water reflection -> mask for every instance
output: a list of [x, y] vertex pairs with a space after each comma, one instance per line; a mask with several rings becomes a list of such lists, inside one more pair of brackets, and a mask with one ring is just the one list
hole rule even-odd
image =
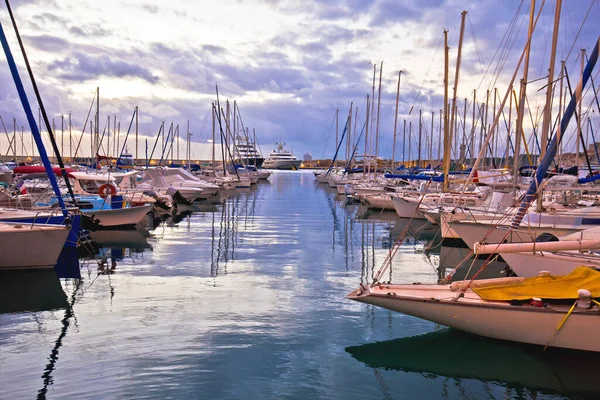
[[0, 313], [12, 313], [27, 312], [50, 311], [65, 308], [67, 305], [67, 298], [62, 288], [59, 278], [53, 270], [42, 270], [40, 271], [5, 271], [0, 274]]
[[71, 324], [71, 319], [74, 319], [73, 307], [76, 301], [77, 295], [82, 285], [82, 280], [74, 280], [75, 284], [70, 298], [66, 305], [64, 314], [61, 320], [61, 326], [59, 334], [55, 341], [48, 358], [48, 362], [45, 367], [42, 375], [43, 385], [41, 389], [38, 392], [37, 399], [45, 399], [49, 386], [53, 384], [53, 374], [58, 360], [59, 351], [67, 334], [69, 328]]
[[419, 374], [429, 379], [444, 377], [453, 379], [457, 385], [472, 379], [484, 382], [493, 382], [500, 383], [508, 388], [521, 389], [526, 388], [575, 397], [587, 398], [600, 396], [600, 386], [597, 379], [600, 373], [600, 367], [594, 354], [556, 349], [545, 350], [541, 347], [492, 340], [450, 329], [444, 329], [421, 335], [345, 348], [354, 358], [372, 368], [400, 371]]

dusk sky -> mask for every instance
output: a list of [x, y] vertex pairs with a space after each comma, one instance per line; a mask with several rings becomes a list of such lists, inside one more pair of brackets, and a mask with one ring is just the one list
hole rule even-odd
[[[79, 136], [96, 88], [100, 88], [100, 132], [105, 128], [107, 117], [116, 115], [124, 133], [136, 104], [140, 111], [140, 158], [144, 153], [145, 137], [152, 147], [161, 122], [180, 124], [182, 142], [188, 120], [192, 134], [193, 159], [199, 157], [200, 148], [210, 137], [210, 103], [215, 100], [215, 83], [219, 88], [222, 106], [226, 99], [237, 100], [245, 126], [254, 129], [263, 153], [268, 153], [281, 138], [298, 158], [308, 151], [317, 159], [333, 156], [335, 134], [332, 121], [339, 107], [341, 132], [352, 100], [358, 108], [358, 131], [365, 121], [365, 97], [371, 93], [373, 63], [383, 62], [380, 119], [380, 156], [391, 157], [395, 101], [398, 70], [404, 70], [401, 83], [396, 160], [401, 152], [403, 119], [418, 127], [419, 109], [423, 110], [425, 132], [431, 130], [431, 112], [435, 112], [434, 130], [437, 137], [439, 112], [443, 102], [443, 30], [449, 29], [450, 53], [450, 97], [452, 93], [461, 11], [467, 12], [458, 95], [461, 116], [465, 97], [471, 105], [473, 89], [477, 89], [479, 102], [484, 101], [485, 91], [497, 87], [502, 98], [526, 40], [530, 1], [382, 0], [370, 1], [222, 0], [218, 2], [183, 0], [163, 2], [144, 0], [117, 1], [12, 0], [12, 6], [48, 113], [60, 125], [60, 114], [72, 113], [73, 129]], [[566, 60], [573, 87], [579, 79], [579, 56], [581, 47], [591, 52], [599, 33], [600, 2], [590, 0], [563, 1], [555, 76], [562, 60]], [[547, 76], [555, 1], [547, 0], [533, 38], [529, 81]], [[13, 117], [29, 131], [3, 52], [0, 56], [0, 113], [10, 133], [13, 129]], [[6, 7], [2, 1], [0, 19], [26, 84], [30, 86]], [[528, 90], [529, 106], [534, 117], [542, 111], [545, 79], [532, 82]], [[4, 155], [7, 148], [6, 137], [0, 124], [0, 149]], [[33, 110], [38, 109], [32, 91], [28, 91]], [[89, 155], [89, 145], [84, 141], [82, 155]], [[131, 135], [128, 144], [132, 152], [135, 144]], [[504, 45], [508, 36], [511, 46]], [[596, 87], [600, 85], [595, 71]]]

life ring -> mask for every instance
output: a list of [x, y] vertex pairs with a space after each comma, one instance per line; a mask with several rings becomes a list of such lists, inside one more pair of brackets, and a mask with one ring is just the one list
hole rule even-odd
[[117, 191], [116, 187], [112, 184], [104, 184], [99, 187], [98, 192], [99, 196], [104, 199], [110, 194], [111, 196], [115, 196], [117, 192]]

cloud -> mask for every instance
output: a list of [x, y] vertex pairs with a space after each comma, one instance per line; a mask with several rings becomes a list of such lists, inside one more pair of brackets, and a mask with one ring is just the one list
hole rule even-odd
[[74, 81], [85, 81], [98, 78], [100, 76], [104, 76], [121, 78], [128, 77], [136, 77], [153, 84], [157, 83], [159, 78], [151, 73], [149, 69], [140, 66], [136, 64], [119, 59], [114, 59], [109, 56], [93, 56], [76, 51], [71, 54], [71, 57], [52, 62], [47, 68], [51, 71], [58, 71], [58, 78]]

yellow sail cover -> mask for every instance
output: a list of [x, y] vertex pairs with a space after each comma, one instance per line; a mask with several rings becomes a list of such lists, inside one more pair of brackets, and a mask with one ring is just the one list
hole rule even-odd
[[494, 301], [527, 300], [535, 297], [545, 299], [574, 299], [578, 298], [578, 289], [585, 289], [590, 291], [593, 297], [600, 297], [600, 272], [588, 267], [580, 266], [567, 275], [561, 276], [551, 276], [527, 278], [520, 282], [472, 289], [476, 293], [485, 300]]

